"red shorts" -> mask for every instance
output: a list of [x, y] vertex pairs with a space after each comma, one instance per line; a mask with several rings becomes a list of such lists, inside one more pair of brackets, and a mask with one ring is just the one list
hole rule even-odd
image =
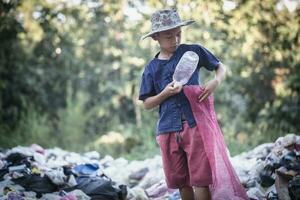
[[191, 129], [185, 121], [183, 124], [183, 130], [180, 132], [173, 132], [166, 134], [158, 135], [156, 139], [160, 147], [162, 158], [164, 171], [166, 178], [166, 182], [169, 188], [177, 189], [186, 186], [192, 186], [201, 187], [210, 185], [212, 183], [211, 172], [210, 166], [205, 152], [201, 136], [196, 126]]

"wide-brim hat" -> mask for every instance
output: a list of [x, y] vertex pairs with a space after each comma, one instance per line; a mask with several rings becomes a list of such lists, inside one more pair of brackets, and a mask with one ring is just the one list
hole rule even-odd
[[151, 32], [141, 37], [141, 41], [142, 40], [154, 34], [159, 32], [168, 30], [179, 27], [184, 26], [191, 24], [195, 22], [194, 20], [190, 20], [182, 21], [179, 16], [179, 15], [176, 10], [177, 9], [171, 8], [173, 9], [165, 9], [154, 12], [151, 18], [152, 27], [151, 28]]

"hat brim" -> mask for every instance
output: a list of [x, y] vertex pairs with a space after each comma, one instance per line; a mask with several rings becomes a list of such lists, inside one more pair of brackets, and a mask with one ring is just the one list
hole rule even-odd
[[150, 32], [147, 34], [141, 37], [141, 40], [145, 40], [144, 39], [151, 36], [156, 33], [169, 30], [175, 28], [183, 26], [186, 26], [191, 24], [195, 22], [194, 20], [186, 20], [188, 21], [184, 21], [174, 26], [167, 27], [165, 28]]

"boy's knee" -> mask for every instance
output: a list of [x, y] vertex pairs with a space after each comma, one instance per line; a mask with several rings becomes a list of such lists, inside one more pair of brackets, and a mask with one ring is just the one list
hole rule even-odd
[[188, 186], [183, 186], [185, 187], [179, 188], [179, 189], [181, 197], [182, 200], [195, 200], [194, 197], [194, 191], [192, 187]]
[[203, 186], [205, 187], [194, 187], [195, 191], [195, 200], [211, 200], [211, 198], [210, 191], [208, 186]]

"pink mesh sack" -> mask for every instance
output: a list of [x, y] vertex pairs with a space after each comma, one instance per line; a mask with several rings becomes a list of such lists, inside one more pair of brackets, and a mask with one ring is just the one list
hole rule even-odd
[[212, 178], [213, 182], [210, 189], [212, 196], [212, 200], [248, 200], [245, 190], [241, 184], [237, 175], [234, 169], [231, 164], [228, 156], [226, 152], [226, 145], [220, 128], [217, 121], [215, 112], [214, 107], [214, 100], [212, 95], [203, 101], [199, 103], [198, 96], [203, 92], [203, 88], [199, 86], [184, 86], [184, 92], [188, 99], [190, 103], [196, 122], [204, 143], [204, 148], [208, 158], [211, 167], [212, 173]]

